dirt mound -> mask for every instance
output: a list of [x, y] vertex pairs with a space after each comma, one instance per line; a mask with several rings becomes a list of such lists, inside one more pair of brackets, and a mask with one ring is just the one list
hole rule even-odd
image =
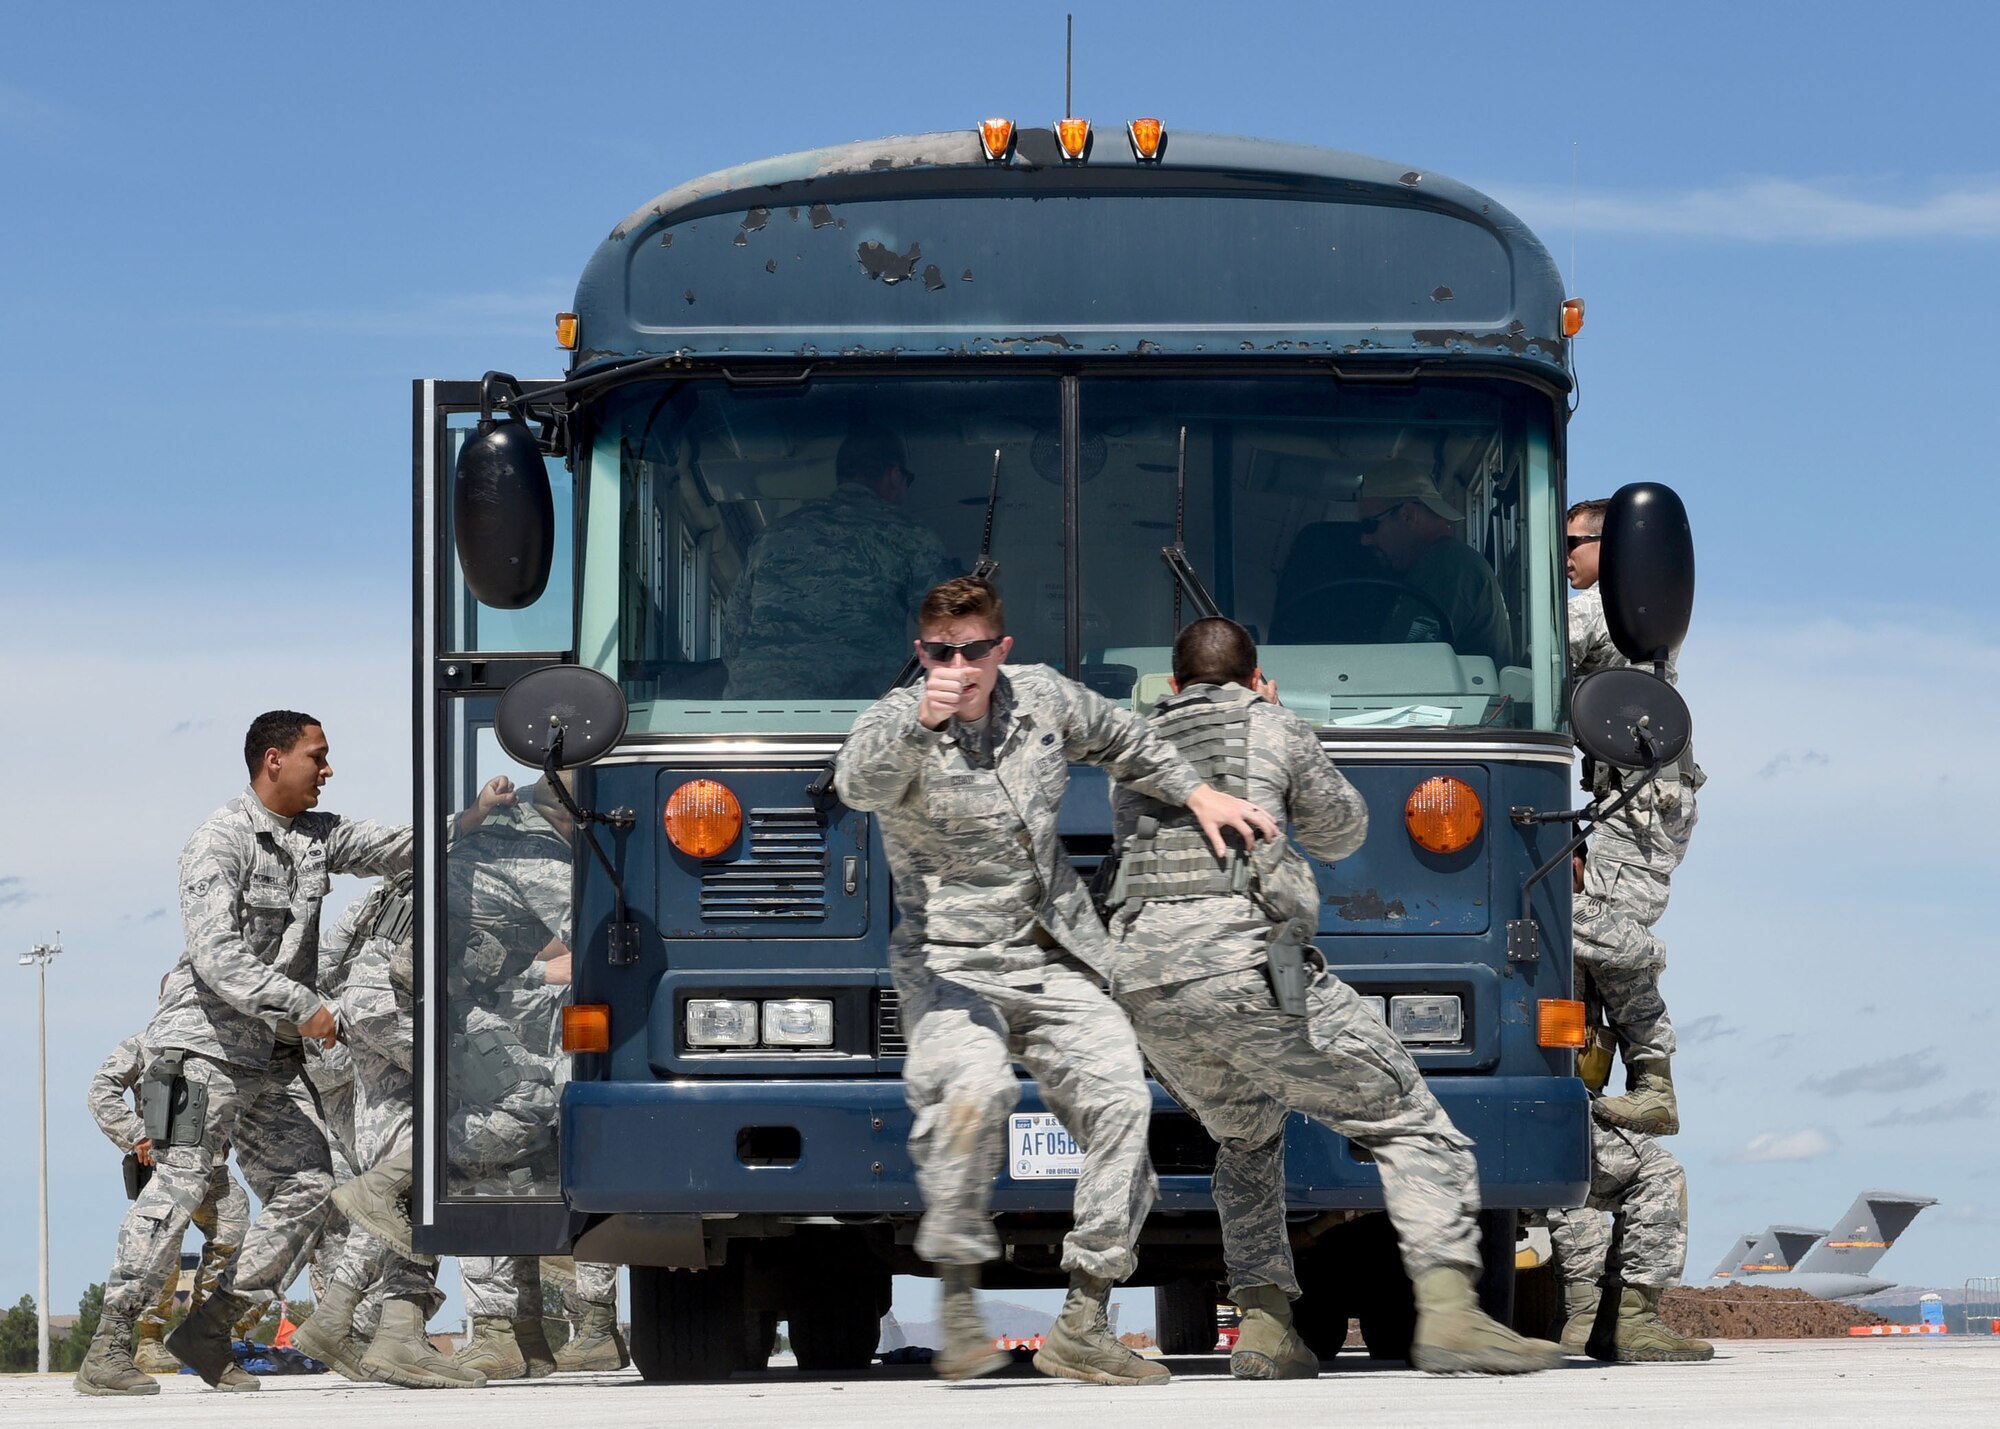
[[1662, 1297], [1662, 1319], [1677, 1333], [1705, 1339], [1777, 1339], [1845, 1336], [1850, 1326], [1888, 1324], [1883, 1316], [1841, 1302], [1821, 1300], [1801, 1290], [1743, 1285], [1671, 1289]]

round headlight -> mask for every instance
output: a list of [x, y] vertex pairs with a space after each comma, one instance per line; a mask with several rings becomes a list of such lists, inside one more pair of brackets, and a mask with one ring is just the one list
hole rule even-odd
[[1475, 791], [1464, 781], [1448, 776], [1436, 776], [1422, 782], [1409, 795], [1405, 808], [1405, 824], [1412, 840], [1426, 850], [1439, 854], [1455, 853], [1471, 845], [1479, 836], [1483, 823], [1483, 808]]
[[663, 815], [664, 830], [675, 848], [690, 857], [709, 858], [718, 855], [734, 844], [741, 831], [743, 819], [740, 801], [727, 787], [714, 780], [696, 779], [680, 785], [667, 800]]

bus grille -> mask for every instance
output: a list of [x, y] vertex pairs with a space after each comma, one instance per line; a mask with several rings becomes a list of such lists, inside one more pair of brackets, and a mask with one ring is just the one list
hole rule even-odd
[[826, 893], [827, 854], [823, 826], [814, 808], [753, 808], [748, 811], [749, 849], [739, 860], [709, 863], [703, 868], [700, 907], [703, 920], [728, 923], [776, 919], [823, 920], [827, 914]]
[[881, 1058], [903, 1058], [907, 1056], [907, 1045], [900, 1019], [900, 996], [894, 989], [879, 989], [877, 995], [876, 1038], [876, 1057]]

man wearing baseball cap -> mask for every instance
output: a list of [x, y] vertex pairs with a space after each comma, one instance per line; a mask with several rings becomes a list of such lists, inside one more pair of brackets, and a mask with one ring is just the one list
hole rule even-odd
[[1397, 602], [1383, 628], [1383, 639], [1393, 644], [1434, 640], [1449, 644], [1460, 655], [1489, 655], [1498, 667], [1513, 663], [1513, 643], [1505, 599], [1494, 573], [1481, 556], [1456, 535], [1461, 512], [1443, 496], [1431, 475], [1413, 461], [1399, 458], [1382, 463], [1363, 477], [1357, 498], [1362, 541], [1413, 594]]

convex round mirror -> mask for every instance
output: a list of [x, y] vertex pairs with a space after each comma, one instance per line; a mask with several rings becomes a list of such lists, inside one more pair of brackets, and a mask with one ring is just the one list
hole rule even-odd
[[1678, 759], [1688, 746], [1691, 736], [1691, 715], [1685, 702], [1674, 687], [1644, 669], [1625, 667], [1596, 671], [1576, 683], [1571, 693], [1571, 718], [1578, 744], [1592, 759], [1623, 769], [1644, 769], [1653, 766], [1638, 732], [1643, 728], [1650, 737], [1655, 757], [1662, 766]]
[[541, 448], [527, 423], [513, 416], [493, 416], [490, 390], [499, 383], [519, 388], [507, 374], [489, 373], [483, 381], [481, 417], [476, 431], [461, 447], [455, 470], [452, 503], [454, 541], [465, 583], [478, 602], [497, 609], [522, 609], [535, 603], [545, 590], [552, 566], [555, 522], [552, 492]]
[[595, 761], [617, 744], [626, 729], [628, 706], [619, 685], [599, 672], [579, 666], [563, 665], [539, 669], [515, 681], [500, 698], [494, 734], [509, 757], [530, 768], [541, 768], [554, 739], [562, 735], [556, 767], [569, 770]]
[[1625, 658], [1641, 663], [1663, 658], [1681, 645], [1690, 624], [1695, 583], [1694, 550], [1685, 506], [1673, 489], [1657, 483], [1633, 483], [1619, 489], [1611, 499], [1605, 518], [1600, 549], [1600, 581], [1608, 635]]

